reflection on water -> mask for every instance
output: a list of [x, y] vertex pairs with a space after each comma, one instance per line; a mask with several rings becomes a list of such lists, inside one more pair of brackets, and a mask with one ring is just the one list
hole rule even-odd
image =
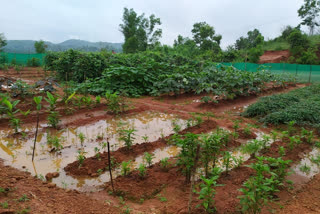
[[[105, 142], [108, 137], [111, 145], [111, 149], [115, 150], [124, 145], [123, 141], [119, 143], [117, 131], [119, 129], [135, 128], [135, 134], [133, 144], [138, 144], [147, 141], [151, 142], [156, 140], [161, 137], [167, 136], [173, 133], [173, 121], [181, 125], [185, 129], [184, 121], [180, 119], [176, 119], [174, 115], [152, 112], [145, 112], [140, 114], [122, 117], [117, 119], [105, 120], [101, 120], [93, 124], [74, 128], [69, 128], [58, 131], [50, 131], [52, 136], [58, 136], [64, 148], [59, 152], [49, 152], [52, 148], [47, 145], [47, 133], [41, 129], [47, 125], [42, 123], [38, 134], [35, 155], [34, 166], [31, 159], [33, 144], [33, 137], [26, 139], [21, 139], [10, 137], [12, 130], [0, 129], [0, 158], [5, 160], [6, 164], [31, 172], [34, 175], [38, 174], [44, 176], [48, 173], [57, 171], [60, 172], [60, 176], [52, 181], [63, 187], [79, 189], [83, 187], [90, 186], [101, 183], [97, 178], [93, 179], [80, 179], [76, 180], [66, 175], [63, 169], [67, 164], [76, 161], [77, 151], [82, 148], [86, 153], [87, 158], [95, 154], [94, 148], [96, 147], [103, 151], [102, 143], [97, 142], [97, 138], [101, 142]], [[171, 157], [170, 154], [175, 153], [173, 148], [169, 147], [162, 151], [155, 151], [155, 160], [166, 156]], [[78, 136], [79, 133], [83, 133], [85, 137], [82, 147]], [[33, 127], [25, 127], [23, 131], [29, 133], [35, 132]], [[108, 180], [106, 173], [98, 178], [104, 181]], [[139, 156], [136, 161], [139, 163]]]

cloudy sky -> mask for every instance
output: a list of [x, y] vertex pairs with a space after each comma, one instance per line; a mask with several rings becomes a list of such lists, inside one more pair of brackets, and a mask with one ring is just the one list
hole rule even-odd
[[235, 42], [235, 40], [241, 36], [246, 35], [247, 31], [258, 28], [266, 38], [272, 38], [278, 35], [281, 29], [286, 25], [292, 25], [296, 26], [300, 21], [297, 12], [298, 8], [302, 5], [303, 0], [89, 0], [0, 0], [1, 4], [0, 21], [0, 33], [4, 32], [7, 39], [30, 39], [37, 40], [41, 39], [57, 43], [69, 39], [79, 39], [92, 41], [123, 42], [124, 38], [119, 30], [119, 25], [121, 21], [124, 7], [133, 8], [138, 14], [143, 13], [147, 15], [154, 14], [161, 19], [162, 23], [163, 35], [161, 41], [166, 44], [172, 44], [174, 40], [179, 34], [191, 37], [191, 33], [192, 25], [196, 22], [205, 21], [215, 27], [216, 32], [223, 35], [222, 46], [224, 47]]

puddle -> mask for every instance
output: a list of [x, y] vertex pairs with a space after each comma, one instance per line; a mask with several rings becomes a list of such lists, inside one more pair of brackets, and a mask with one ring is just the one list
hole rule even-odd
[[[86, 189], [86, 186], [92, 186], [99, 182], [95, 183], [94, 179], [81, 179], [77, 180], [65, 175], [63, 169], [67, 164], [76, 160], [77, 152], [81, 147], [86, 153], [87, 158], [95, 154], [94, 148], [99, 147], [101, 152], [103, 149], [97, 140], [97, 137], [101, 138], [103, 143], [109, 136], [109, 141], [111, 145], [111, 150], [115, 150], [124, 145], [124, 143], [119, 141], [117, 132], [120, 123], [122, 128], [134, 128], [136, 131], [134, 137], [133, 144], [138, 144], [146, 141], [145, 136], [148, 136], [147, 141], [152, 142], [163, 136], [167, 136], [173, 133], [173, 123], [179, 124], [183, 130], [186, 126], [184, 120], [178, 119], [173, 115], [153, 112], [144, 112], [136, 115], [127, 116], [117, 119], [107, 120], [101, 120], [93, 124], [74, 128], [69, 128], [59, 131], [52, 132], [51, 135], [60, 137], [63, 148], [60, 153], [54, 152], [49, 152], [51, 148], [47, 144], [47, 135], [44, 131], [40, 130], [37, 139], [34, 166], [31, 161], [32, 157], [33, 138], [27, 139], [18, 139], [9, 137], [13, 130], [0, 130], [0, 156], [5, 162], [5, 164], [10, 165], [19, 169], [28, 171], [33, 175], [45, 176], [48, 172], [59, 172], [60, 176], [53, 180], [57, 185], [62, 187], [79, 189], [81, 188]], [[160, 151], [155, 151], [155, 161], [162, 159], [165, 155], [175, 154], [175, 150], [170, 147], [166, 150]], [[85, 137], [82, 147], [78, 135], [79, 133], [83, 133]], [[34, 128], [28, 127], [23, 127], [23, 132], [34, 132]], [[101, 175], [99, 179], [106, 180], [105, 175]], [[41, 124], [41, 127], [46, 127], [46, 124]]]
[[319, 173], [320, 173], [320, 149], [318, 148], [314, 148], [311, 152], [306, 155], [305, 156], [300, 162], [300, 163], [293, 166], [292, 168], [295, 173], [300, 176], [302, 176], [308, 179], [310, 179], [315, 175]]

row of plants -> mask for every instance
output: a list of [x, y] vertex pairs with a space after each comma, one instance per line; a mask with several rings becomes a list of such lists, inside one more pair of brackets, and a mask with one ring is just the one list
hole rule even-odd
[[258, 118], [262, 122], [268, 124], [272, 124], [276, 125], [289, 123], [290, 121], [294, 121], [298, 125], [305, 125], [312, 126], [317, 128], [320, 127], [320, 118], [319, 114], [320, 110], [320, 85], [316, 84], [310, 86], [295, 90], [288, 93], [270, 96], [261, 98], [255, 103], [249, 106], [246, 110], [242, 115], [248, 117], [254, 117]]
[[[143, 95], [159, 95], [165, 93], [172, 93], [177, 94], [189, 92], [205, 92], [221, 94], [227, 94], [232, 97], [241, 94], [245, 95], [251, 92], [260, 91], [264, 83], [272, 81], [282, 84], [285, 82], [294, 82], [295, 78], [281, 76], [261, 71], [254, 73], [239, 71], [232, 67], [227, 67], [216, 64], [208, 60], [198, 60], [178, 55], [173, 53], [169, 55], [163, 52], [149, 51], [141, 53], [131, 54], [119, 54], [113, 55], [107, 52], [93, 53], [86, 53], [70, 50], [69, 51], [57, 53], [48, 53], [45, 60], [46, 64], [46, 69], [56, 71], [58, 76], [61, 80], [74, 82], [78, 92], [86, 94], [100, 95], [108, 91], [120, 93], [135, 97]], [[233, 90], [238, 89], [238, 91]]]

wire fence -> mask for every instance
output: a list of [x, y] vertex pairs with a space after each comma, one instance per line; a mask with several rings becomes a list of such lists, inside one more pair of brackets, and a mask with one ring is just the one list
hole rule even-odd
[[[298, 64], [276, 63], [256, 64], [254, 63], [220, 63], [227, 66], [232, 66], [240, 70], [245, 71], [255, 72], [260, 69], [264, 69], [277, 74], [285, 73], [289, 73], [295, 75], [299, 81], [304, 82], [320, 82], [320, 65], [306, 65]], [[8, 53], [0, 52], [0, 63], [10, 63], [14, 61], [17, 64], [23, 65], [27, 65], [28, 61], [34, 58], [39, 59], [41, 65], [44, 65], [45, 54], [28, 54]]]

